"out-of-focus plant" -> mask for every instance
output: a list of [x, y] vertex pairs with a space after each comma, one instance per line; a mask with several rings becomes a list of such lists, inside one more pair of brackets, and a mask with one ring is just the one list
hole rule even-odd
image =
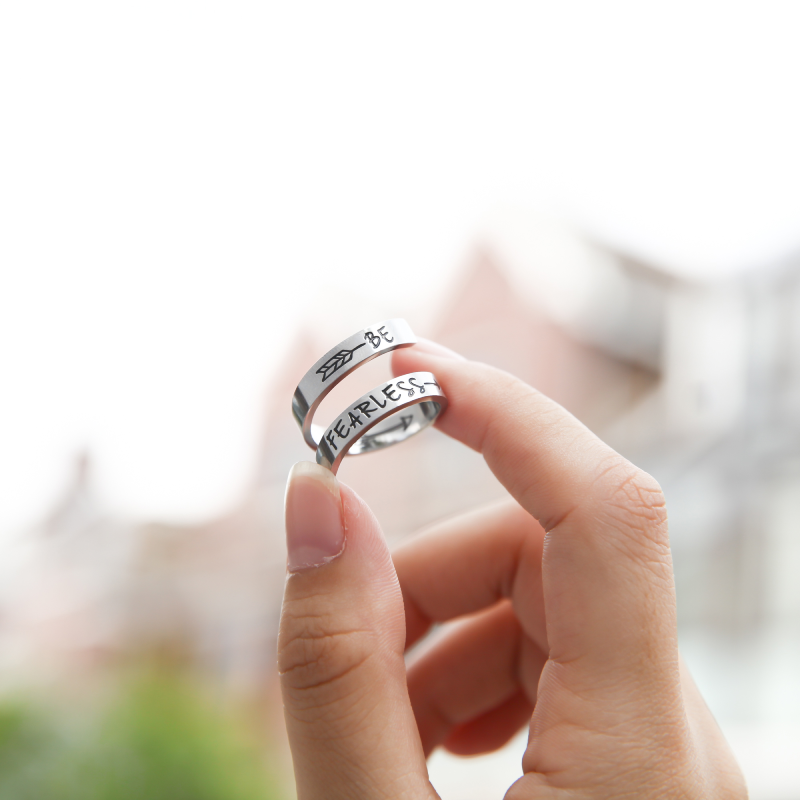
[[70, 714], [47, 712], [34, 703], [17, 702], [0, 704], [0, 799], [5, 800], [280, 800], [284, 797], [258, 745], [230, 715], [217, 708], [192, 683], [175, 676], [151, 672], [127, 682], [102, 712], [85, 711], [85, 715], [73, 707]]

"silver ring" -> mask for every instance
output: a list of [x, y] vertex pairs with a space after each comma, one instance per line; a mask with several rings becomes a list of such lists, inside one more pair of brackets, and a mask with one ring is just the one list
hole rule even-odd
[[[345, 454], [356, 455], [379, 450], [405, 440], [431, 424], [446, 408], [448, 402], [433, 374], [429, 372], [414, 372], [399, 377], [377, 387], [348, 407], [324, 433], [316, 452], [316, 461], [336, 474]], [[401, 411], [405, 412], [395, 418], [383, 421]]]
[[417, 340], [405, 319], [391, 319], [373, 326], [368, 327], [345, 339], [329, 351], [311, 367], [297, 386], [292, 401], [292, 414], [302, 430], [305, 441], [313, 449], [318, 448], [324, 428], [312, 424], [314, 413], [325, 396], [351, 371], [382, 354], [399, 348], [414, 345]]

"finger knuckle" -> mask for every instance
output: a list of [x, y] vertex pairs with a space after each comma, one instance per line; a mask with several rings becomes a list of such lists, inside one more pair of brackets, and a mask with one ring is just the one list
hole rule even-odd
[[291, 609], [284, 609], [278, 645], [278, 667], [283, 685], [297, 696], [314, 697], [316, 703], [324, 702], [325, 691], [340, 695], [345, 691], [342, 684], [368, 661], [375, 652], [376, 645], [374, 632], [355, 626], [344, 626], [325, 612], [315, 614], [299, 613]]
[[645, 559], [659, 561], [669, 556], [669, 545], [666, 504], [663, 492], [657, 481], [646, 472], [625, 461], [614, 468], [606, 484], [606, 496], [604, 506], [605, 515], [615, 528], [621, 532], [626, 545]]

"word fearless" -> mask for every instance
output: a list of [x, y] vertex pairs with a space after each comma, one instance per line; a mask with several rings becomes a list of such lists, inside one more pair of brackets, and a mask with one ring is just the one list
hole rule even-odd
[[[434, 382], [427, 382], [420, 383], [413, 377], [406, 381], [401, 380], [394, 383], [389, 383], [381, 389], [380, 394], [386, 399], [382, 404], [373, 394], [369, 394], [369, 400], [356, 404], [347, 413], [349, 424], [345, 421], [345, 417], [340, 418], [326, 433], [325, 438], [334, 451], [339, 449], [334, 434], [341, 440], [347, 439], [351, 431], [364, 424], [362, 420], [362, 414], [369, 420], [373, 414], [377, 414], [388, 406], [389, 402], [396, 403], [404, 399], [403, 395], [398, 392], [405, 392], [407, 398], [412, 398], [418, 391], [420, 395], [426, 393], [425, 385], [432, 385], [439, 389], [439, 385]], [[375, 406], [370, 405], [370, 399]]]

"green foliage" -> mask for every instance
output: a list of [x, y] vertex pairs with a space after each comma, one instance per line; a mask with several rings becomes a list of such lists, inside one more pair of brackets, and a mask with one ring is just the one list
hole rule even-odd
[[45, 800], [51, 796], [46, 792], [54, 766], [59, 759], [60, 747], [53, 728], [49, 726], [37, 708], [17, 703], [0, 705], [0, 797], [9, 800]]
[[81, 719], [81, 723], [57, 721], [29, 704], [0, 704], [0, 797], [4, 800], [280, 800], [276, 782], [270, 776], [263, 755], [229, 716], [217, 710], [190, 683], [173, 677], [150, 673], [131, 682], [98, 719]]

